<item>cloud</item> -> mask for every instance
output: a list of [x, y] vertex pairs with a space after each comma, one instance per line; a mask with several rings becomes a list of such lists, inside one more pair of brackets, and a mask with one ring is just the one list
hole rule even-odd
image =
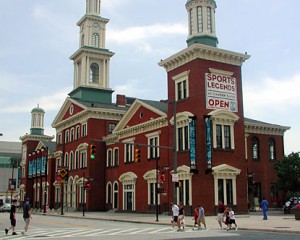
[[[270, 115], [270, 111], [272, 114], [277, 113], [283, 113], [291, 110], [300, 107], [299, 101], [300, 93], [299, 95], [300, 83], [300, 74], [296, 74], [290, 78], [281, 79], [271, 78], [269, 77], [256, 82], [255, 84], [247, 82], [244, 88], [244, 105], [246, 112], [250, 113], [250, 115], [259, 115], [263, 116], [266, 114]], [[268, 109], [268, 111], [265, 110]]]
[[135, 26], [126, 28], [122, 30], [113, 30], [115, 29], [108, 30], [107, 38], [108, 42], [112, 41], [118, 44], [122, 44], [143, 43], [143, 41], [145, 41], [152, 40], [156, 38], [162, 38], [166, 35], [175, 34], [186, 34], [186, 26], [182, 23], [178, 23], [174, 24], [157, 24], [146, 26]]
[[62, 89], [58, 92], [53, 93], [49, 92], [47, 96], [42, 94], [38, 96], [38, 95], [33, 98], [29, 98], [31, 99], [29, 101], [17, 102], [15, 105], [11, 104], [4, 106], [1, 110], [2, 114], [5, 113], [22, 113], [31, 112], [32, 108], [33, 108], [38, 105], [37, 104], [46, 111], [52, 111], [57, 110], [59, 109], [66, 98], [66, 97], [71, 90], [70, 88], [64, 88], [66, 89]]

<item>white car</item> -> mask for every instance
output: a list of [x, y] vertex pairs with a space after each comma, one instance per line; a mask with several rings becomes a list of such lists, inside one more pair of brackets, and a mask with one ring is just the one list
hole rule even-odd
[[0, 207], [0, 211], [3, 212], [7, 212], [5, 211], [9, 212], [11, 209], [11, 204], [7, 203], [5, 203]]

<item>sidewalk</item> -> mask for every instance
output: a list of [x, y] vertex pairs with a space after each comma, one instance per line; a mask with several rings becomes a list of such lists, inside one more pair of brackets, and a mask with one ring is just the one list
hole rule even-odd
[[[247, 215], [236, 215], [236, 221], [239, 229], [241, 230], [262, 231], [288, 233], [293, 233], [300, 234], [300, 220], [295, 220], [295, 216], [291, 214], [283, 214], [282, 211], [268, 211], [268, 220], [263, 220], [260, 212], [251, 213]], [[85, 212], [85, 216], [83, 218], [83, 213], [77, 211], [75, 212], [64, 212], [64, 215], [60, 215], [60, 213], [54, 212], [47, 213], [46, 215], [52, 216], [56, 216], [76, 218], [80, 218], [100, 220], [142, 223], [154, 224], [171, 225], [171, 216], [163, 215], [158, 215], [158, 223], [156, 220], [156, 214], [123, 213], [118, 213], [110, 211], [108, 212]], [[206, 216], [206, 223], [208, 228], [214, 230], [220, 229], [215, 216]], [[186, 221], [187, 227], [192, 227], [193, 223], [192, 216], [186, 216]]]

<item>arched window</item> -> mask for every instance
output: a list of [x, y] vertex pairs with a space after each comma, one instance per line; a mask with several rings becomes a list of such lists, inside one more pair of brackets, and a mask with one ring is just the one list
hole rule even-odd
[[269, 142], [269, 152], [270, 160], [275, 160], [276, 158], [276, 153], [275, 148], [276, 150], [275, 145], [275, 141], [274, 139], [270, 139]]
[[255, 137], [253, 137], [252, 140], [252, 156], [254, 160], [258, 160], [259, 158], [259, 142], [257, 138]]
[[92, 63], [90, 67], [90, 82], [97, 83], [99, 82], [99, 67], [97, 63]]
[[99, 47], [99, 35], [96, 33], [95, 32], [92, 36], [92, 46], [95, 47]]
[[73, 170], [74, 169], [73, 158], [73, 151], [72, 153], [71, 151], [70, 156], [69, 163], [70, 161], [69, 166], [69, 170]]

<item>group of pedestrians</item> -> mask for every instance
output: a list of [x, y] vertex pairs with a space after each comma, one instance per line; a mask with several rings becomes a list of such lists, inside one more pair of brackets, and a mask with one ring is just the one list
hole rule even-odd
[[[15, 198], [12, 202], [12, 204], [10, 212], [10, 222], [11, 226], [10, 227], [5, 229], [5, 233], [6, 235], [10, 232], [8, 231], [12, 231], [12, 235], [17, 235], [16, 230], [15, 232], [16, 224], [16, 211], [17, 201]], [[25, 230], [21, 232], [23, 236], [24, 235], [27, 235], [27, 233], [31, 217], [31, 213], [30, 209], [31, 207], [29, 203], [30, 199], [28, 198], [26, 198], [25, 203], [23, 207], [23, 217], [25, 224], [24, 229]]]
[[225, 224], [227, 230], [232, 230], [233, 228], [232, 225], [236, 225], [234, 229], [237, 230], [238, 228], [237, 224], [236, 223], [235, 214], [231, 207], [225, 207], [225, 206], [222, 201], [219, 201], [217, 211], [218, 211], [217, 216], [217, 220], [221, 229], [223, 229], [223, 224]]
[[[227, 230], [236, 230], [239, 228], [238, 227], [236, 223], [235, 214], [231, 207], [225, 207], [221, 200], [220, 202], [219, 200], [218, 209], [217, 220], [221, 229], [223, 229], [223, 224], [225, 224]], [[185, 213], [184, 210], [183, 205], [181, 202], [179, 206], [178, 206], [172, 202], [171, 201], [170, 205], [172, 208], [172, 214], [173, 212], [172, 221], [172, 227], [174, 228], [176, 224], [179, 231], [185, 228], [185, 222], [184, 217]], [[207, 230], [207, 228], [205, 218], [205, 211], [203, 206], [199, 205], [194, 209], [194, 215], [193, 219], [194, 223], [193, 229], [196, 230], [196, 229], [203, 230]]]

